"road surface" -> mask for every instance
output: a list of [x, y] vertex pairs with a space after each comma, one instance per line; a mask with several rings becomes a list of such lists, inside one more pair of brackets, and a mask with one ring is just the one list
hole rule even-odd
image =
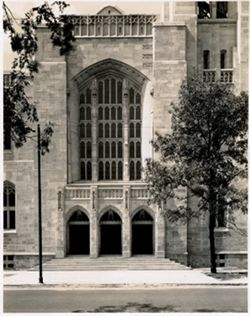
[[60, 289], [40, 289], [36, 288], [24, 289], [5, 289], [4, 294], [4, 312], [18, 312], [23, 313], [34, 312], [97, 312], [181, 312], [247, 312], [247, 288], [244, 286], [170, 286], [166, 288], [142, 289], [121, 288], [113, 289], [109, 288], [105, 289], [74, 289], [70, 288]]

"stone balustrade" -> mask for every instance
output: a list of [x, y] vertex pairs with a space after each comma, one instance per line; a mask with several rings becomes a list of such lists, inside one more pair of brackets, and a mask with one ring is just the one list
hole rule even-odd
[[155, 15], [96, 15], [92, 16], [69, 16], [68, 18], [74, 26], [74, 35], [77, 37], [137, 37], [148, 37], [152, 36], [152, 27], [157, 18]]
[[[91, 192], [96, 189], [96, 195], [98, 199], [104, 199], [108, 200], [113, 199], [124, 199], [125, 197], [124, 189], [122, 185], [96, 185], [92, 187], [91, 185], [87, 185], [83, 184], [84, 185], [67, 185], [65, 188], [65, 200], [78, 200], [91, 199]], [[149, 197], [149, 192], [146, 185], [141, 184], [139, 185], [134, 185], [134, 184], [130, 186], [130, 198], [135, 199], [142, 199], [147, 200]]]
[[232, 84], [233, 82], [233, 69], [204, 69], [203, 72], [203, 81], [206, 82], [212, 82], [220, 81], [221, 83]]

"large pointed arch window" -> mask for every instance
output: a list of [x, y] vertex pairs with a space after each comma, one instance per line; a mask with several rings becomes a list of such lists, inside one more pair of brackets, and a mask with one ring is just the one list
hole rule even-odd
[[80, 93], [79, 124], [79, 130], [80, 144], [79, 148], [80, 156], [80, 176], [81, 180], [95, 180], [100, 181], [107, 180], [112, 181], [123, 180], [124, 175], [128, 174], [128, 180], [141, 180], [141, 97], [139, 85], [137, 85], [128, 79], [118, 74], [106, 75], [93, 80], [96, 82], [88, 81], [88, 87], [83, 88]]

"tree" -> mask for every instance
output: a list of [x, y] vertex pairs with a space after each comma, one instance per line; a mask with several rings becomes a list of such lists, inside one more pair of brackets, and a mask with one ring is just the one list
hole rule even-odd
[[[33, 127], [34, 123], [39, 121], [36, 105], [27, 93], [27, 89], [31, 82], [34, 78], [34, 74], [39, 71], [39, 65], [35, 58], [36, 53], [39, 49], [38, 44], [38, 40], [36, 36], [36, 30], [39, 25], [45, 25], [51, 33], [50, 39], [53, 45], [58, 47], [61, 55], [67, 55], [73, 48], [73, 42], [75, 39], [73, 33], [73, 26], [69, 19], [62, 14], [64, 9], [69, 5], [62, 1], [55, 1], [51, 6], [46, 2], [42, 5], [31, 9], [19, 23], [16, 20], [8, 6], [3, 2], [4, 17], [3, 22], [4, 31], [9, 37], [12, 50], [16, 55], [13, 61], [12, 68], [9, 77], [9, 82], [4, 88], [4, 132], [10, 136], [16, 147], [22, 146], [30, 135], [34, 131]], [[53, 124], [48, 122], [41, 136], [42, 148], [48, 151], [48, 147], [53, 130]], [[53, 11], [56, 6], [61, 14], [58, 18]], [[17, 28], [21, 29], [18, 32]]]
[[178, 102], [171, 105], [172, 123], [172, 131], [163, 136], [158, 134], [153, 142], [154, 150], [160, 154], [159, 160], [147, 160], [145, 174], [149, 189], [152, 197], [150, 201], [159, 205], [167, 205], [167, 201], [177, 195], [177, 187], [184, 186], [190, 194], [198, 197], [199, 201], [197, 210], [182, 206], [172, 209], [165, 207], [166, 214], [171, 221], [199, 216], [206, 211], [209, 215], [209, 229], [210, 251], [211, 272], [216, 274], [216, 260], [214, 230], [217, 220], [225, 209], [230, 213], [230, 218], [234, 219], [233, 213], [237, 209], [241, 209], [244, 213], [247, 212], [247, 193], [235, 183], [236, 179], [246, 176], [247, 162], [247, 133], [248, 111], [248, 99], [247, 94], [243, 92], [236, 97], [231, 87], [220, 82], [212, 83], [205, 83], [197, 75], [183, 83], [180, 89]]

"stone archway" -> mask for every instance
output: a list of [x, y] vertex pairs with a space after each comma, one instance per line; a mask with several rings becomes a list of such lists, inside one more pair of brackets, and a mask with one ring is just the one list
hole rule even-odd
[[110, 209], [102, 215], [99, 222], [100, 226], [100, 255], [121, 255], [122, 253], [122, 221], [120, 217], [116, 212], [111, 209]]
[[71, 216], [68, 221], [67, 230], [68, 228], [68, 254], [71, 255], [89, 255], [90, 251], [90, 229], [89, 220], [86, 214], [80, 210], [76, 210]]
[[144, 209], [140, 210], [133, 216], [132, 221], [132, 255], [153, 255], [154, 253], [154, 221], [153, 217], [145, 210]]

